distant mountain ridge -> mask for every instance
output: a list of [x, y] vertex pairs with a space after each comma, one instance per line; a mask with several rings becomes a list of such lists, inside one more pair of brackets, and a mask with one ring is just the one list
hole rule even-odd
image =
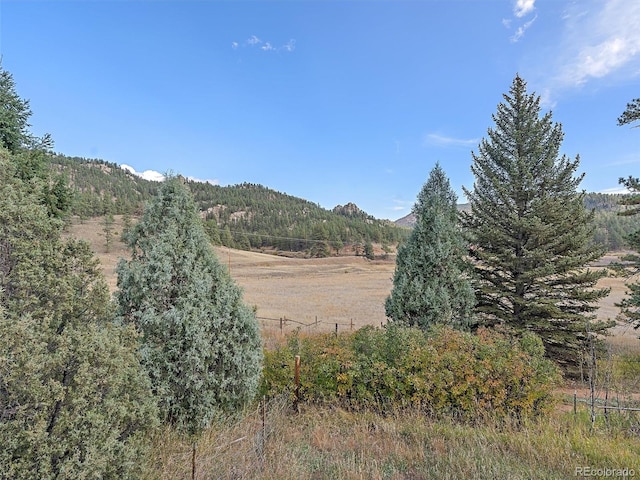
[[[411, 213], [399, 219], [394, 222], [399, 226], [407, 228], [413, 228], [416, 222], [416, 218], [412, 211]], [[464, 204], [458, 204], [458, 211], [470, 211], [470, 204], [466, 203]]]
[[[379, 220], [368, 214], [352, 203], [329, 210], [307, 200], [282, 193], [257, 184], [246, 183], [229, 186], [222, 186], [185, 179], [201, 212], [206, 227], [214, 243], [245, 249], [272, 249], [298, 252], [311, 251], [311, 247], [321, 242], [327, 243], [327, 249], [312, 249], [316, 251], [339, 253], [344, 248], [350, 246], [356, 251], [367, 242], [383, 244], [395, 244], [407, 236], [407, 230], [387, 220]], [[77, 195], [71, 213], [85, 218], [110, 214], [140, 215], [146, 202], [156, 193], [160, 182], [143, 179], [116, 164], [100, 160], [56, 155], [51, 157], [51, 166], [67, 175]]]
[[[312, 202], [276, 191], [260, 185], [246, 183], [225, 187], [186, 179], [201, 211], [214, 242], [239, 248], [288, 250], [296, 252], [308, 251], [319, 242], [325, 242], [331, 251], [338, 253], [348, 245], [357, 250], [368, 241], [391, 245], [403, 240], [416, 222], [411, 213], [393, 222], [375, 219], [353, 203], [338, 205], [331, 210], [327, 210]], [[106, 213], [136, 215], [142, 214], [144, 203], [154, 196], [159, 185], [157, 181], [146, 180], [115, 164], [101, 160], [52, 155], [50, 166], [65, 173], [76, 190], [76, 199], [71, 213], [84, 217], [100, 216]], [[610, 251], [625, 248], [625, 237], [637, 228], [637, 219], [617, 215], [624, 208], [618, 205], [624, 194], [587, 193], [584, 200], [586, 208], [594, 211], [595, 229], [593, 239]], [[459, 204], [459, 210], [469, 210], [469, 204]]]
[[[623, 209], [619, 202], [626, 195], [620, 194], [586, 193], [584, 198], [584, 202], [586, 209], [594, 211], [594, 221], [595, 227], [593, 237], [593, 241], [601, 245], [606, 249], [610, 251], [624, 249], [626, 246], [626, 236], [637, 229], [637, 221], [631, 217], [620, 216], [619, 214]], [[410, 213], [409, 214], [395, 221], [395, 224], [404, 228], [413, 228], [416, 222], [415, 214]], [[470, 204], [458, 204], [458, 211], [470, 211]]]

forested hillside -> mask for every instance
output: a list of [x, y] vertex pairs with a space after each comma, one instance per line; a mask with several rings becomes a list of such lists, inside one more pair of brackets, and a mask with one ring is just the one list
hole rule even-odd
[[[626, 237], [638, 228], [638, 219], [631, 216], [622, 216], [618, 214], [623, 211], [624, 207], [620, 203], [626, 196], [621, 194], [586, 193], [584, 199], [585, 207], [589, 210], [595, 210], [594, 220], [596, 226], [593, 237], [593, 242], [603, 246], [606, 250], [611, 251], [622, 250], [627, 248]], [[398, 225], [409, 228], [412, 228], [415, 223], [415, 215], [412, 213], [396, 221]], [[459, 211], [469, 211], [469, 204], [458, 204]]]
[[141, 214], [145, 202], [149, 201], [157, 193], [158, 183], [146, 180], [136, 176], [116, 164], [97, 159], [89, 159], [59, 155], [50, 156], [50, 161], [52, 168], [64, 173], [68, 179], [75, 192], [71, 213], [84, 218], [99, 216], [109, 213], [136, 215]]
[[[376, 219], [352, 204], [336, 206], [331, 212], [309, 201], [282, 193], [260, 185], [247, 183], [225, 187], [194, 181], [187, 181], [206, 222], [207, 230], [214, 243], [241, 249], [263, 248], [297, 252], [306, 251], [315, 256], [325, 256], [340, 252], [348, 245], [363, 253], [368, 242], [393, 245], [407, 237], [407, 227], [411, 227], [415, 220], [411, 214], [394, 223]], [[75, 192], [72, 213], [83, 218], [112, 214], [139, 215], [146, 202], [157, 192], [158, 183], [140, 178], [112, 163], [101, 160], [56, 155], [51, 157], [52, 166], [66, 174]], [[620, 194], [586, 193], [584, 201], [588, 210], [594, 209], [596, 226], [593, 241], [609, 250], [624, 250], [626, 236], [637, 228], [637, 218], [617, 215], [623, 208], [619, 203], [625, 196]]]
[[[375, 219], [352, 204], [337, 207], [331, 212], [309, 201], [278, 192], [260, 185], [246, 183], [233, 186], [221, 186], [186, 180], [202, 213], [208, 233], [214, 243], [241, 249], [262, 248], [299, 252], [305, 251], [314, 256], [326, 256], [340, 252], [348, 246], [364, 255], [367, 246], [373, 242], [384, 246], [398, 243], [407, 236], [407, 230], [388, 221]], [[142, 210], [143, 206], [157, 191], [158, 183], [142, 179], [121, 168], [116, 164], [98, 160], [57, 155], [51, 157], [52, 166], [66, 174], [76, 193], [71, 212], [83, 218], [111, 214], [138, 215]]]
[[593, 241], [604, 246], [610, 251], [627, 249], [629, 247], [626, 239], [630, 234], [638, 229], [638, 218], [631, 216], [624, 216], [619, 214], [626, 208], [619, 204], [626, 196], [618, 194], [612, 194], [590, 193], [585, 196], [585, 206], [589, 209], [595, 209], [595, 218], [596, 228]]

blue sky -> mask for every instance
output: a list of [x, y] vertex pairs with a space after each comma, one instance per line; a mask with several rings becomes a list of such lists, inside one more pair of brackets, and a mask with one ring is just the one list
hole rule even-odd
[[619, 177], [640, 174], [640, 130], [615, 125], [627, 102], [640, 96], [640, 2], [627, 0], [472, 0], [230, 1], [88, 0], [64, 1], [0, 0], [0, 50], [3, 68], [12, 73], [20, 96], [31, 101], [33, 133], [53, 135], [56, 151], [69, 155], [98, 158], [132, 167], [137, 171], [173, 172], [222, 185], [252, 182], [329, 207], [352, 202], [378, 218], [396, 219], [406, 215], [436, 162], [440, 162], [463, 203], [462, 186], [472, 188], [471, 153], [493, 125], [491, 116], [518, 73], [565, 130], [562, 152], [581, 159], [582, 187], [588, 191], [617, 190]]

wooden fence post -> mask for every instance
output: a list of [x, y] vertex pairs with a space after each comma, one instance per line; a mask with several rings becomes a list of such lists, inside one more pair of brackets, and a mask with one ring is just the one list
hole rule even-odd
[[261, 450], [261, 459], [264, 460], [265, 451], [266, 435], [266, 395], [263, 395], [262, 404], [262, 427]]
[[296, 354], [295, 359], [294, 381], [295, 383], [295, 402], [296, 408], [297, 408], [300, 397], [300, 356]]
[[338, 323], [336, 323], [335, 326], [335, 334], [337, 338], [338, 332]]
[[197, 444], [195, 440], [194, 441], [192, 445], [192, 465], [191, 480], [195, 480], [196, 476], [196, 448]]

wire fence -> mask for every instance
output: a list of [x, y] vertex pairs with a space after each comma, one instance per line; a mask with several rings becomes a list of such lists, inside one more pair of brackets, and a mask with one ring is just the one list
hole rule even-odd
[[[306, 332], [324, 332], [333, 331], [337, 334], [344, 331], [353, 331], [357, 329], [359, 324], [351, 318], [347, 321], [343, 319], [341, 320], [320, 320], [316, 315], [312, 321], [304, 321], [288, 318], [284, 316], [279, 318], [261, 317], [257, 317], [263, 329], [278, 330], [282, 335], [296, 330], [300, 330]], [[381, 322], [380, 326], [384, 326], [384, 322]]]
[[177, 449], [175, 441], [169, 443], [173, 447], [161, 458], [162, 468], [156, 472], [158, 477], [164, 480], [180, 478], [196, 480], [261, 478], [268, 467], [265, 463], [267, 451], [282, 430], [283, 420], [292, 414], [292, 402], [288, 397], [283, 396], [270, 399], [263, 398], [259, 405], [240, 419], [223, 425], [218, 424], [210, 428], [199, 438], [194, 452], [193, 446], [184, 441]]
[[608, 425], [612, 419], [610, 414], [615, 414], [618, 420], [624, 420], [630, 429], [636, 434], [640, 434], [640, 403], [637, 399], [621, 397], [618, 393], [610, 396], [608, 391], [603, 392], [600, 392], [596, 395], [585, 397], [580, 397], [576, 390], [573, 395], [573, 415], [577, 415], [581, 404], [590, 414], [592, 426], [598, 417], [603, 418]]

